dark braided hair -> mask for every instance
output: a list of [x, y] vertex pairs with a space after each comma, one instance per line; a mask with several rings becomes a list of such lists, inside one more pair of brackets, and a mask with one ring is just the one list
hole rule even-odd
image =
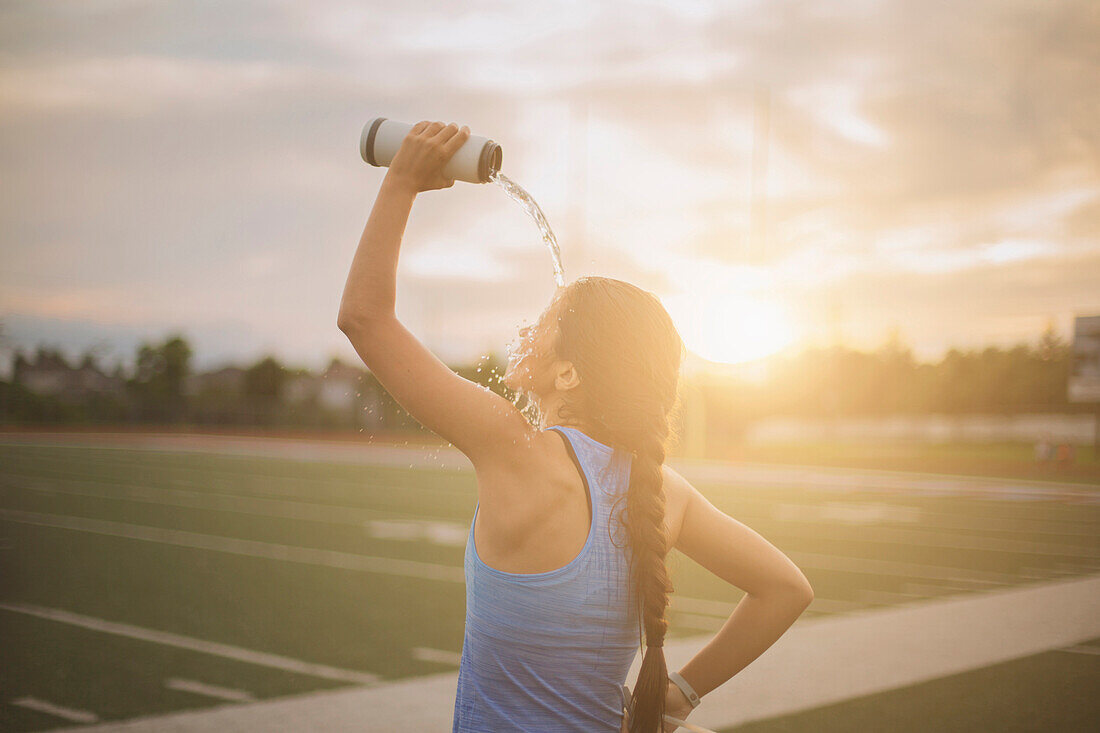
[[572, 362], [580, 378], [580, 388], [567, 392], [559, 418], [575, 418], [598, 440], [632, 455], [625, 520], [620, 512], [620, 521], [626, 525], [631, 552], [631, 577], [637, 600], [640, 638], [643, 628], [646, 648], [631, 702], [630, 733], [653, 733], [662, 729], [668, 675], [663, 649], [668, 623], [665, 613], [673, 587], [665, 561], [669, 549], [665, 523], [666, 499], [663, 484], [663, 467], [672, 432], [671, 422], [678, 403], [680, 368], [684, 353], [683, 344], [669, 314], [653, 294], [620, 280], [591, 277], [572, 282], [556, 298], [557, 331], [555, 347], [558, 358]]

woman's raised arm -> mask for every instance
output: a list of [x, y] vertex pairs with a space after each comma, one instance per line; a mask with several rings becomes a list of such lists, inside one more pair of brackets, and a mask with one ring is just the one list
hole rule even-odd
[[354, 256], [341, 303], [338, 324], [367, 366], [387, 391], [419, 422], [460, 449], [478, 466], [511, 460], [522, 453], [523, 441], [535, 431], [514, 405], [487, 388], [460, 377], [436, 357], [397, 319], [395, 312], [396, 272], [401, 241], [415, 197], [419, 192], [450, 187], [455, 182], [442, 176], [443, 167], [468, 138], [469, 129], [440, 123], [420, 122], [409, 132], [388, 170]]

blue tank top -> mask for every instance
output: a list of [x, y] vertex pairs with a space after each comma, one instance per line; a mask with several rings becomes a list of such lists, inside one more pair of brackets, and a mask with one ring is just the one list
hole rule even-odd
[[590, 502], [591, 522], [587, 540], [577, 556], [562, 568], [535, 574], [506, 573], [486, 565], [477, 555], [472, 521], [465, 552], [466, 619], [452, 731], [466, 733], [600, 731], [619, 732], [626, 697], [623, 685], [639, 647], [639, 627], [629, 575], [630, 551], [625, 529], [611, 514], [624, 512], [631, 456], [598, 442], [574, 427], [553, 426], [561, 435], [582, 476]]

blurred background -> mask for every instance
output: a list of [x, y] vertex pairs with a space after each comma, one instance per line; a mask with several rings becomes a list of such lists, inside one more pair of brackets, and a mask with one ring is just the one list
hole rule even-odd
[[[385, 172], [358, 157], [359, 132], [369, 118], [454, 121], [502, 144], [504, 172], [536, 198], [560, 242], [567, 280], [590, 274], [628, 279], [660, 295], [689, 346], [674, 460], [715, 504], [759, 530], [804, 567], [818, 594], [809, 616], [827, 617], [1088, 576], [1100, 569], [1096, 491], [1100, 466], [1100, 4], [1086, 0], [651, 2], [190, 2], [44, 0], [0, 4], [0, 541], [0, 627], [12, 652], [0, 668], [0, 727], [17, 731], [117, 720], [349, 685], [360, 691], [453, 669], [462, 638], [461, 558], [476, 491], [463, 460], [414, 423], [363, 368], [335, 322], [348, 265]], [[406, 231], [398, 280], [398, 316], [457, 372], [497, 390], [507, 343], [545, 307], [554, 289], [550, 258], [533, 221], [495, 185], [463, 184], [419, 196]], [[716, 715], [711, 724], [915, 730], [937, 709], [935, 729], [1069, 730], [1100, 713], [1083, 693], [1098, 683], [1094, 651], [988, 671], [1019, 652], [953, 666], [986, 674], [797, 720], [782, 717], [882, 691], [861, 687], [784, 708]], [[739, 594], [685, 564], [672, 628], [684, 638], [717, 628]], [[379, 571], [362, 557], [432, 562], [443, 581]], [[1058, 681], [1025, 711], [1005, 703], [1003, 689], [1033, 690], [1039, 679]], [[245, 651], [325, 666], [328, 675], [259, 663]], [[209, 653], [215, 642], [244, 651], [234, 657]], [[316, 563], [320, 549], [349, 557]], [[401, 613], [417, 597], [432, 608]]]

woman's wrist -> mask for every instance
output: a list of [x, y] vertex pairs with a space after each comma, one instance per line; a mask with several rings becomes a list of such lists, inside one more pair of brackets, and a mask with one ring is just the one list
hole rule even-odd
[[384, 176], [381, 189], [390, 193], [414, 197], [419, 193], [418, 189], [413, 182], [409, 179], [399, 175], [393, 175], [391, 170]]
[[670, 701], [674, 698], [678, 704], [684, 707], [691, 707], [691, 703], [683, 690], [670, 679], [668, 685], [668, 691], [672, 698], [665, 698]]
[[680, 692], [686, 701], [694, 708], [698, 706], [701, 702], [700, 697], [686, 679], [680, 673], [669, 671], [668, 675], [670, 683], [674, 685]]

